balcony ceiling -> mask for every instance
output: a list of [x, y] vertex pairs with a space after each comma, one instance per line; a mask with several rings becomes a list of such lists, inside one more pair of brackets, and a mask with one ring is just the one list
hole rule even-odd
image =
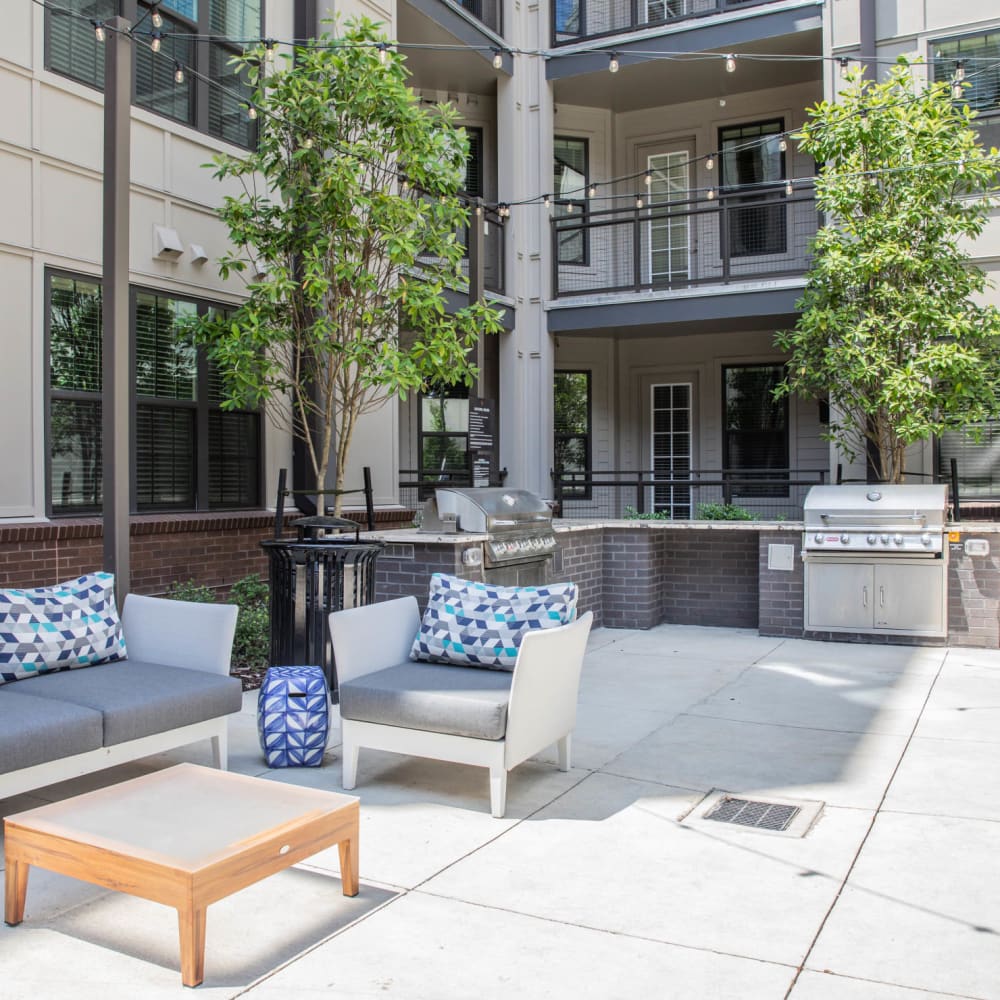
[[[455, 93], [470, 93], [488, 96], [496, 96], [498, 72], [492, 68], [490, 52], [482, 53], [471, 49], [464, 51], [448, 51], [402, 48], [411, 75], [410, 85], [416, 89], [437, 90]], [[473, 25], [462, 23], [457, 13], [448, 17], [449, 12], [444, 4], [438, 5], [447, 20], [463, 29], [463, 37], [458, 37], [407, 0], [398, 3], [397, 38], [402, 42], [437, 45], [492, 45], [492, 39], [485, 33], [480, 36]]]
[[[707, 99], [724, 99], [735, 94], [809, 82], [816, 82], [818, 100], [822, 95], [823, 67], [820, 61], [786, 62], [738, 61], [736, 73], [726, 73], [722, 60], [685, 61], [658, 59], [629, 63], [627, 59], [628, 47], [619, 49], [622, 66], [618, 74], [612, 74], [603, 66], [600, 71], [552, 81], [555, 102], [624, 112]], [[755, 54], [798, 54], [818, 56], [822, 54], [821, 31], [800, 32], [792, 36], [759, 40], [742, 50]], [[632, 47], [642, 50], [642, 43], [634, 43]], [[607, 43], [606, 52], [614, 47]], [[729, 49], [738, 54], [741, 49]]]

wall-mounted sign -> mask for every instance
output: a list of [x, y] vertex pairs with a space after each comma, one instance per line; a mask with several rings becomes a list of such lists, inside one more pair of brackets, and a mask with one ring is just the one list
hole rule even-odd
[[496, 406], [494, 400], [470, 396], [469, 407], [468, 441], [472, 476], [472, 486], [477, 487], [486, 487], [496, 480], [496, 471], [498, 467], [498, 460], [496, 444]]

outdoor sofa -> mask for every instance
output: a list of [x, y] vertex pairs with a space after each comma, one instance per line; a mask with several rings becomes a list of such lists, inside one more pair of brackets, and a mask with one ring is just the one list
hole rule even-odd
[[593, 616], [590, 612], [557, 626], [528, 631], [520, 638], [513, 669], [426, 662], [410, 657], [428, 621], [422, 622], [415, 597], [407, 597], [331, 613], [330, 628], [339, 686], [342, 727], [342, 786], [347, 790], [355, 788], [359, 751], [364, 747], [489, 768], [491, 813], [498, 818], [505, 814], [508, 771], [552, 744], [556, 745], [560, 770], [569, 771], [571, 734], [575, 724], [580, 672]]
[[[227, 766], [227, 716], [242, 709], [242, 684], [228, 673], [238, 607], [227, 605], [190, 603], [130, 594], [124, 602], [121, 624], [126, 658], [73, 669], [45, 670], [18, 680], [6, 672], [7, 682], [0, 684], [0, 799], [207, 738], [211, 740], [215, 767]], [[12, 648], [12, 628], [0, 622], [0, 630], [10, 629], [0, 640]]]

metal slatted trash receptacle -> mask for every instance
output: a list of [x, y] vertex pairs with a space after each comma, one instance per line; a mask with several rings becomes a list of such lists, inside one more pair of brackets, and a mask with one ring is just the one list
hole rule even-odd
[[[328, 628], [328, 615], [333, 611], [373, 603], [375, 596], [375, 563], [384, 543], [377, 541], [360, 541], [360, 526], [351, 520], [327, 516], [299, 518], [291, 524], [297, 529], [297, 539], [270, 539], [260, 542], [269, 559], [271, 641], [270, 646], [270, 665], [318, 664], [322, 667], [334, 705], [340, 701]], [[352, 537], [341, 532], [354, 532]]]

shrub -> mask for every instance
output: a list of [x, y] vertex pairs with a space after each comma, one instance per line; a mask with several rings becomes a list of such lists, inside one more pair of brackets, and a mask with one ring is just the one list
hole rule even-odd
[[185, 582], [176, 582], [169, 587], [165, 596], [170, 599], [198, 603], [214, 603], [216, 598], [214, 590], [209, 587], [196, 584], [194, 580], [189, 580]]
[[734, 520], [751, 521], [756, 519], [756, 515], [750, 511], [737, 505], [722, 503], [704, 503], [698, 505], [697, 512], [699, 518], [709, 520]]
[[626, 505], [624, 509], [624, 518], [629, 520], [633, 519], [644, 520], [672, 520], [670, 513], [666, 511], [640, 512], [630, 505]]

